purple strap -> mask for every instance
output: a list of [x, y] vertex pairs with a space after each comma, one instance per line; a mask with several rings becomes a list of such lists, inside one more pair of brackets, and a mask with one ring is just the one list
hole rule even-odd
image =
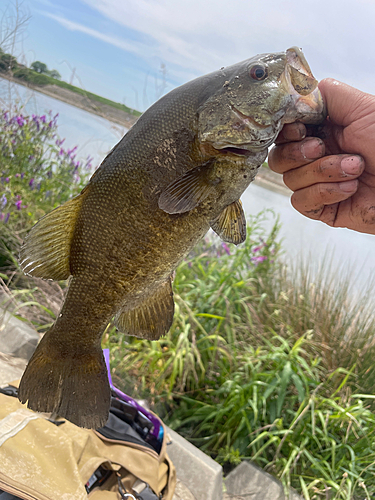
[[135, 400], [118, 389], [113, 385], [111, 375], [110, 366], [110, 362], [109, 349], [103, 349], [103, 352], [107, 369], [108, 376], [109, 382], [111, 388], [116, 394], [119, 398], [135, 407], [137, 410], [150, 420], [153, 425], [153, 429], [150, 433], [155, 437], [158, 438], [161, 425], [159, 419], [154, 415], [145, 409], [140, 405]]

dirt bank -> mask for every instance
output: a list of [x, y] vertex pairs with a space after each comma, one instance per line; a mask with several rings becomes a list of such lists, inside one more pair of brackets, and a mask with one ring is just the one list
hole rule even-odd
[[56, 85], [47, 85], [41, 86], [31, 84], [20, 79], [14, 78], [6, 74], [1, 73], [0, 77], [31, 89], [67, 103], [71, 105], [107, 119], [119, 125], [129, 128], [135, 123], [138, 117], [109, 105], [97, 101], [86, 96], [81, 95], [75, 92]]

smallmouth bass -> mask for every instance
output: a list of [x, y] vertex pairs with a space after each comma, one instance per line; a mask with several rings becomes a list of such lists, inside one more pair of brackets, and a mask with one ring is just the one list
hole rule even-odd
[[170, 92], [149, 108], [107, 156], [80, 195], [43, 217], [30, 231], [20, 251], [20, 262], [25, 274], [46, 279], [59, 280], [70, 278], [69, 289], [60, 313], [53, 326], [43, 337], [28, 364], [20, 383], [19, 400], [35, 411], [54, 412], [82, 427], [99, 428], [107, 422], [110, 400], [110, 390], [101, 347], [101, 336], [112, 317], [119, 330], [138, 337], [156, 340], [167, 332], [172, 324], [174, 311], [172, 274], [180, 262], [211, 227], [224, 241], [239, 244], [246, 239], [246, 221], [239, 197], [251, 182], [267, 155], [267, 149], [274, 141], [284, 124], [299, 120], [305, 123], [320, 123], [325, 117], [324, 105], [315, 80], [301, 50], [292, 47], [285, 52], [261, 55], [194, 80]]

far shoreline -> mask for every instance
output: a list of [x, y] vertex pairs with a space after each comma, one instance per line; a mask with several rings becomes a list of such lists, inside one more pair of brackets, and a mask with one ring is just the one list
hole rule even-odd
[[129, 129], [136, 122], [138, 118], [126, 112], [108, 105], [93, 100], [86, 96], [83, 96], [72, 91], [55, 85], [34, 85], [1, 72], [0, 78], [16, 84], [21, 85], [32, 90], [46, 95], [93, 114], [101, 117]]

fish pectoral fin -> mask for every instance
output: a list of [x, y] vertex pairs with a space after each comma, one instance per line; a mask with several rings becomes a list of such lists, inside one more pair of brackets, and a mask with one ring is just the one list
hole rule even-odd
[[207, 174], [211, 163], [207, 164], [190, 170], [181, 177], [171, 183], [167, 187], [160, 195], [158, 203], [160, 209], [170, 214], [184, 213], [193, 209], [197, 206], [209, 196], [215, 192], [215, 185], [221, 182], [219, 178], [210, 179]]
[[115, 318], [115, 324], [118, 329], [124, 333], [137, 337], [152, 340], [156, 340], [167, 333], [172, 325], [174, 313], [174, 307], [173, 294], [171, 282], [171, 277], [164, 284], [160, 286], [154, 294], [146, 299], [141, 305], [132, 310], [120, 311]]
[[40, 219], [27, 235], [20, 251], [19, 262], [25, 274], [46, 279], [57, 280], [62, 280], [67, 279], [70, 275], [70, 248], [77, 217], [81, 207], [84, 196], [85, 195], [81, 194], [62, 205]]
[[222, 240], [237, 245], [245, 241], [246, 239], [246, 220], [241, 201], [237, 200], [228, 206], [222, 211], [217, 219], [211, 223], [211, 227]]

